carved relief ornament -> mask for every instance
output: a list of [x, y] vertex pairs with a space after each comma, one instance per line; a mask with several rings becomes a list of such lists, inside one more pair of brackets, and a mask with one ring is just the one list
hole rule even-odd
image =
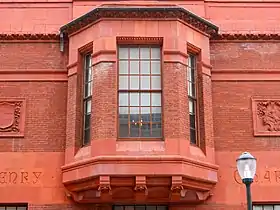
[[3, 136], [14, 136], [23, 135], [23, 131], [24, 125], [23, 126], [24, 116], [24, 104], [25, 106], [24, 100], [8, 99], [0, 99], [0, 137]]

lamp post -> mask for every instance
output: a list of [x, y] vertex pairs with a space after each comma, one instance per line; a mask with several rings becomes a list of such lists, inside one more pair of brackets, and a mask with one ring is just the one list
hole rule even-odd
[[254, 158], [249, 152], [246, 152], [242, 153], [236, 161], [237, 161], [237, 166], [238, 172], [242, 180], [242, 181], [246, 186], [247, 202], [248, 210], [252, 210], [251, 190], [250, 188], [251, 184], [253, 181], [256, 171], [256, 158]]

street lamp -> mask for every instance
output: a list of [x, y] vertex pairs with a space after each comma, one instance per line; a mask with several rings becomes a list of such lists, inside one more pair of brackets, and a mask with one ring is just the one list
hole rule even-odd
[[256, 171], [256, 158], [254, 158], [249, 152], [246, 152], [242, 153], [236, 161], [237, 161], [237, 166], [238, 172], [242, 180], [242, 181], [246, 186], [247, 202], [248, 210], [252, 210], [251, 190], [250, 188], [251, 184], [253, 181]]

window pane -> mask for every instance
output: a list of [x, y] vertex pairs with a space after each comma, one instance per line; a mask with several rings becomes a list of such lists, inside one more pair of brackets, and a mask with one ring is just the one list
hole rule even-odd
[[85, 115], [84, 127], [85, 129], [90, 128], [90, 124], [91, 116], [89, 113], [89, 115]]
[[120, 60], [121, 59], [128, 59], [128, 48], [119, 48], [119, 52], [118, 52]]
[[119, 79], [119, 89], [123, 90], [127, 90], [128, 88], [128, 76], [120, 76]]
[[119, 106], [128, 106], [128, 93], [119, 93]]
[[125, 210], [134, 210], [134, 206], [125, 206]]
[[169, 209], [165, 206], [157, 206], [157, 210], [166, 210]]
[[146, 206], [135, 206], [135, 210], [145, 210]]
[[144, 74], [150, 74], [150, 61], [141, 61], [141, 65], [140, 63], [141, 68], [141, 72], [139, 73]]
[[141, 106], [150, 106], [150, 93], [141, 93]]
[[150, 89], [156, 90], [160, 90], [161, 88], [161, 77], [159, 76], [152, 76], [152, 88]]
[[151, 136], [150, 131], [150, 124], [142, 124], [141, 129], [141, 136], [144, 137], [150, 137]]
[[92, 76], [91, 72], [92, 74], [91, 67], [86, 67], [85, 72], [85, 82], [88, 82], [92, 80], [91, 76], [92, 78]]
[[114, 206], [114, 209], [112, 210], [124, 210], [123, 206]]
[[130, 74], [139, 74], [139, 61], [130, 61]]
[[150, 88], [150, 76], [141, 76], [141, 89], [144, 90], [149, 90]]
[[18, 207], [17, 210], [26, 210], [26, 207]]
[[161, 93], [152, 93], [152, 106], [161, 106]]
[[275, 205], [274, 208], [274, 210], [280, 210], [280, 205]]
[[152, 121], [155, 122], [161, 122], [161, 107], [152, 107]]
[[139, 107], [131, 107], [130, 110], [130, 122], [134, 123], [138, 123], [139, 121]]
[[90, 83], [86, 83], [85, 86], [85, 92], [84, 97], [86, 97], [91, 96], [92, 84], [92, 82], [88, 82]]
[[150, 59], [150, 48], [140, 48], [140, 54], [141, 52], [140, 56], [141, 54], [141, 59]]
[[160, 61], [151, 61], [151, 74], [161, 74], [161, 65]]
[[262, 206], [253, 206], [253, 210], [263, 210]]
[[6, 210], [16, 210], [18, 208], [14, 207], [6, 207]]
[[267, 210], [273, 210], [273, 205], [264, 205], [264, 208], [262, 209]]
[[0, 207], [0, 210], [5, 210], [5, 207]]
[[196, 131], [192, 129], [190, 129], [190, 141], [191, 143], [196, 144]]
[[128, 61], [119, 61], [119, 74], [128, 74]]
[[128, 107], [119, 107], [119, 114], [121, 118], [123, 118], [128, 119]]
[[130, 106], [139, 106], [139, 93], [130, 93]]
[[150, 107], [142, 107], [141, 110], [141, 118], [142, 122], [150, 122], [151, 121], [150, 118]]
[[196, 129], [194, 128], [196, 127], [195, 124], [196, 119], [195, 115], [190, 114], [189, 117], [190, 115], [190, 128]]
[[139, 135], [139, 124], [138, 123], [134, 123], [130, 125], [130, 136], [133, 137], [138, 137]]
[[154, 59], [160, 59], [161, 57], [161, 52], [160, 48], [151, 48], [151, 58]]
[[195, 55], [190, 55], [190, 67], [193, 69], [197, 66], [195, 65], [196, 63]]
[[134, 90], [138, 90], [139, 88], [139, 77], [137, 76], [131, 76], [130, 79], [130, 89]]
[[89, 128], [85, 130], [84, 131], [84, 144], [86, 144], [90, 143], [90, 129]]
[[85, 104], [85, 113], [87, 114], [91, 113], [91, 100], [90, 99], [86, 101]]
[[133, 59], [139, 59], [139, 48], [130, 48], [130, 58]]
[[152, 137], [161, 137], [162, 130], [161, 129], [161, 124], [153, 124], [152, 127]]
[[147, 205], [146, 210], [157, 210], [157, 206], [148, 206]]
[[129, 136], [128, 121], [128, 107], [120, 107], [119, 110], [119, 136], [122, 137], [127, 137]]
[[195, 102], [191, 99], [189, 99], [189, 113], [190, 113], [194, 114], [195, 112]]

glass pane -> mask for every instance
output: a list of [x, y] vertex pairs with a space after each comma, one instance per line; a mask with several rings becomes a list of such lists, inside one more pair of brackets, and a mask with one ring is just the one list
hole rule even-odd
[[119, 79], [119, 89], [122, 90], [127, 90], [128, 88], [128, 76], [120, 76]]
[[92, 82], [88, 82], [90, 83], [86, 83], [85, 86], [85, 93], [84, 97], [86, 97], [91, 96], [92, 84]]
[[0, 210], [5, 210], [5, 207], [0, 207]]
[[6, 207], [6, 210], [16, 210], [18, 208], [14, 207]]
[[130, 74], [139, 74], [139, 61], [130, 61]]
[[263, 210], [262, 206], [253, 206], [253, 210]]
[[150, 107], [142, 107], [141, 110], [141, 118], [142, 122], [150, 122], [151, 121], [150, 118]]
[[161, 107], [152, 107], [152, 121], [155, 122], [161, 122]]
[[140, 54], [141, 52], [140, 56], [141, 54], [141, 59], [150, 59], [150, 48], [140, 48]]
[[134, 123], [130, 125], [130, 136], [133, 137], [139, 137], [139, 124], [138, 123]]
[[128, 123], [129, 122], [128, 119], [128, 107], [120, 107], [119, 110], [119, 136], [122, 137], [127, 137], [129, 136]]
[[146, 210], [157, 210], [157, 206], [146, 206]]
[[150, 106], [150, 93], [141, 93], [141, 106]]
[[119, 93], [119, 106], [128, 106], [128, 93]]
[[119, 114], [120, 116], [118, 117], [128, 119], [128, 107], [119, 107]]
[[154, 59], [160, 59], [161, 57], [161, 52], [160, 48], [151, 48], [151, 58]]
[[191, 99], [189, 99], [189, 113], [190, 113], [194, 114], [195, 112], [195, 102]]
[[85, 115], [84, 128], [86, 129], [90, 127], [90, 125], [91, 115], [89, 114], [90, 115]]
[[140, 105], [139, 102], [139, 93], [130, 93], [130, 106], [139, 106]]
[[91, 113], [91, 100], [87, 100], [86, 102], [85, 100], [85, 113], [87, 114]]
[[194, 128], [196, 127], [195, 124], [196, 119], [195, 115], [190, 114], [189, 116], [191, 117], [189, 117], [190, 121], [190, 128], [196, 129]]
[[149, 90], [150, 88], [150, 76], [141, 76], [141, 89], [144, 90]]
[[26, 210], [26, 207], [18, 207], [17, 210]]
[[91, 67], [91, 56], [89, 53], [87, 56], [86, 54], [85, 61], [85, 68], [88, 69]]
[[168, 209], [167, 206], [157, 206], [157, 210], [167, 210]]
[[84, 144], [86, 144], [90, 143], [90, 129], [89, 128], [85, 130], [84, 131]]
[[145, 210], [145, 206], [137, 206], [139, 205], [135, 206], [135, 210]]
[[130, 89], [134, 90], [138, 90], [139, 88], [139, 77], [137, 76], [131, 76], [130, 79]]
[[144, 137], [150, 137], [151, 136], [150, 131], [150, 124], [142, 124], [141, 129], [141, 136]]
[[[122, 137], [129, 137], [128, 121], [125, 122], [120, 122], [119, 129], [119, 136]], [[123, 121], [123, 119], [121, 120]]]
[[114, 206], [114, 209], [112, 210], [124, 210], [123, 206]]
[[280, 205], [275, 205], [274, 208], [274, 210], [280, 210]]
[[190, 73], [191, 71], [190, 76], [190, 78], [192, 82], [195, 82], [195, 73], [194, 69], [191, 69]]
[[128, 61], [119, 61], [119, 74], [128, 74]]
[[90, 67], [88, 68], [86, 68], [85, 71], [85, 82], [88, 82], [92, 80], [92, 73], [91, 75], [92, 72]]
[[161, 106], [161, 93], [152, 93], [152, 106]]
[[191, 143], [196, 144], [196, 130], [192, 129], [190, 129], [190, 141]]
[[152, 76], [152, 88], [150, 89], [156, 90], [160, 90], [161, 88], [161, 77], [159, 76]]
[[134, 210], [134, 206], [125, 206], [125, 210]]
[[190, 66], [193, 70], [196, 66], [194, 65], [196, 64], [196, 60], [194, 55], [190, 55]]
[[118, 52], [120, 60], [121, 59], [128, 59], [128, 48], [119, 48], [119, 52]]
[[160, 61], [151, 61], [151, 74], [161, 74], [161, 65]]
[[161, 132], [162, 132], [161, 128], [161, 124], [153, 124], [152, 127], [152, 137], [161, 137]]
[[130, 110], [130, 122], [135, 123], [137, 124], [139, 121], [139, 107], [131, 107]]
[[140, 63], [141, 69], [141, 74], [150, 74], [150, 61], [141, 61], [141, 65]]
[[264, 208], [262, 209], [267, 210], [273, 210], [273, 205], [264, 205]]
[[130, 48], [130, 58], [133, 59], [139, 59], [139, 48]]

